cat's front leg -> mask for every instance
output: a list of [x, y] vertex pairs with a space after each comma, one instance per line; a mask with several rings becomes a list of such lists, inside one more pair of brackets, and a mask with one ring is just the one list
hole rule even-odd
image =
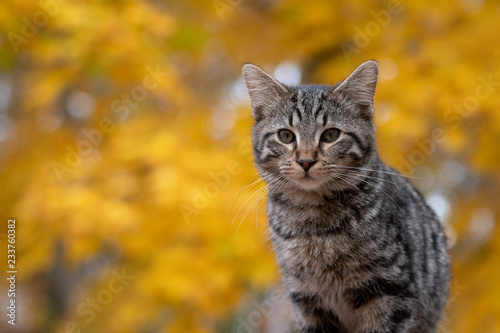
[[417, 310], [418, 307], [415, 299], [389, 296], [383, 296], [370, 301], [368, 304], [364, 304], [354, 310], [355, 317], [358, 318], [358, 324], [354, 332], [359, 333], [430, 333], [435, 332], [435, 328], [431, 327], [423, 327], [421, 317], [419, 321]]
[[289, 296], [292, 302], [294, 312], [302, 332], [307, 333], [348, 333], [348, 331], [340, 321], [337, 315], [330, 309], [324, 306], [321, 301], [319, 296], [303, 292], [290, 292]]

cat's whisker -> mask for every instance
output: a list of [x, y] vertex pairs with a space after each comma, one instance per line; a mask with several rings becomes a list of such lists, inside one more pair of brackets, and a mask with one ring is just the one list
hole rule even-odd
[[400, 188], [399, 184], [397, 184], [397, 183], [384, 178], [367, 175], [359, 174], [354, 171], [350, 170], [344, 170], [342, 174], [350, 177], [354, 177], [353, 179], [357, 180], [360, 182], [365, 182], [368, 184], [369, 181], [373, 181], [374, 184], [378, 184], [382, 186], [388, 186], [388, 184], [390, 184], [396, 187]]
[[[381, 185], [382, 188], [377, 189], [384, 194], [386, 196], [396, 205], [398, 209], [400, 209], [399, 205], [397, 203], [392, 197], [392, 196], [382, 189], [386, 186], [388, 185], [385, 183], [374, 183]], [[345, 174], [346, 176], [351, 177], [365, 177], [360, 175], [355, 174]], [[366, 179], [362, 178], [364, 179], [359, 179], [360, 182], [364, 182], [368, 184], [368, 181], [372, 179]], [[396, 184], [391, 182], [388, 183], [390, 183], [399, 188], [400, 187]], [[380, 179], [374, 178], [376, 179], [374, 180], [382, 180]]]
[[420, 177], [405, 175], [401, 174], [401, 173], [386, 171], [381, 170], [364, 168], [358, 167], [347, 166], [339, 165], [335, 163], [327, 163], [323, 165], [326, 166], [334, 166], [337, 168], [354, 169], [364, 171], [374, 171], [391, 175], [401, 176], [407, 178], [415, 178], [417, 179], [422, 177]]
[[261, 182], [266, 181], [260, 176], [258, 176], [251, 180], [251, 182], [238, 191], [232, 203], [230, 211], [230, 216], [232, 216], [232, 211], [233, 213], [234, 206], [239, 198], [242, 192], [246, 189], [254, 185], [256, 185], [258, 186]]
[[382, 181], [386, 183], [382, 185], [387, 185], [387, 183], [391, 184], [399, 188], [400, 188], [399, 184], [397, 184], [397, 183], [384, 178], [367, 175], [361, 175], [354, 172], [356, 171], [350, 170], [343, 170], [344, 174], [348, 174], [351, 175], [358, 177], [365, 178], [373, 180]]
[[259, 193], [264, 189], [266, 189], [266, 185], [262, 187], [258, 188], [240, 207], [235, 216], [231, 221], [230, 230], [232, 230], [232, 227], [234, 223], [234, 221], [238, 219], [239, 215], [242, 210], [250, 200], [253, 200], [254, 196], [258, 196]]
[[[240, 208], [236, 213], [235, 218], [234, 216], [233, 221], [239, 219], [240, 213], [242, 209], [246, 206], [249, 201], [253, 202], [254, 199], [260, 196], [261, 193], [274, 183], [278, 182], [280, 176], [278, 174], [278, 177], [273, 179], [269, 180], [267, 184], [264, 184], [264, 186], [260, 187], [255, 190], [240, 207]], [[264, 178], [262, 181], [257, 184], [257, 186], [261, 185], [264, 181], [266, 181]]]
[[[267, 191], [263, 192], [255, 205], [257, 209], [255, 210], [257, 211], [256, 216], [256, 220], [258, 215], [258, 210], [260, 201], [264, 198], [267, 193], [276, 188], [279, 187], [284, 184], [288, 181], [286, 178], [279, 176], [278, 175], [278, 179], [282, 179], [282, 181], [281, 182], [277, 182], [268, 186]], [[256, 221], [256, 228], [257, 226], [257, 220]]]
[[[251, 198], [253, 199], [252, 200], [249, 205], [242, 214], [241, 218], [237, 216], [235, 220], [239, 219], [238, 227], [237, 227], [233, 241], [235, 240], [239, 230], [243, 221], [250, 211], [253, 206], [254, 202], [259, 198], [261, 194], [265, 195], [267, 191], [267, 187], [262, 187], [264, 188], [261, 188], [253, 194]], [[246, 206], [241, 206], [240, 211], [242, 208]], [[255, 198], [252, 198], [252, 197], [255, 196]], [[232, 224], [235, 221], [233, 220]]]
[[[375, 177], [370, 174], [364, 174], [357, 172], [361, 170], [342, 167], [337, 166], [333, 165], [329, 165], [325, 167], [324, 166], [324, 170], [330, 170], [340, 171], [344, 173], [348, 172], [362, 176], [369, 177]], [[372, 170], [372, 172], [382, 172], [379, 170]], [[379, 179], [382, 180], [387, 180], [385, 179], [380, 177]]]
[[[245, 186], [240, 190], [238, 192], [235, 198], [231, 207], [230, 214], [232, 217], [232, 212], [234, 208], [234, 206], [239, 197], [244, 190], [252, 186], [254, 186], [249, 190], [251, 190], [257, 186], [261, 185], [263, 182], [272, 180], [272, 176], [279, 174], [279, 171], [271, 173], [267, 173], [262, 176], [258, 176], [253, 179], [250, 183]], [[270, 178], [269, 180], [266, 178]], [[231, 226], [232, 228], [232, 224], [231, 222]]]
[[[269, 189], [269, 187], [265, 187], [263, 192], [262, 190], [257, 197], [253, 199], [249, 206], [242, 215], [237, 229], [235, 233], [234, 239], [235, 241], [238, 232], [241, 226], [241, 225], [248, 214], [253, 211], [256, 206], [258, 209], [258, 203], [259, 205], [261, 199], [268, 193]], [[275, 182], [270, 186], [275, 187], [279, 186], [279, 183]]]
[[361, 192], [359, 188], [358, 189], [357, 185], [349, 181], [349, 180], [353, 180], [351, 179], [350, 179], [344, 175], [337, 175], [337, 179], [338, 178], [343, 181], [354, 187], [360, 192]]
[[[331, 184], [334, 188], [335, 191], [334, 192], [335, 195], [339, 192], [341, 191], [340, 187], [335, 180], [336, 179], [333, 179], [329, 180], [326, 184], [330, 185]], [[345, 195], [343, 192], [344, 198], [345, 201]], [[337, 198], [340, 199], [340, 198], [341, 197]]]

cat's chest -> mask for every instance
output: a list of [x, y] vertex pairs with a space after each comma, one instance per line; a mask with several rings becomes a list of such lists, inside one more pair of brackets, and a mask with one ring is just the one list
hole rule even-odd
[[345, 273], [351, 271], [352, 266], [357, 261], [356, 254], [360, 249], [358, 235], [359, 231], [358, 221], [353, 218], [351, 214], [332, 205], [302, 205], [298, 202], [292, 205], [272, 199], [268, 204], [269, 226], [278, 260], [284, 275], [290, 275], [307, 280], [324, 281], [325, 285], [335, 279], [342, 278]]
[[280, 265], [285, 272], [290, 271], [298, 276], [302, 275], [305, 278], [311, 278], [328, 275], [339, 275], [350, 263], [353, 258], [353, 245], [347, 234], [337, 234], [336, 235], [320, 236], [310, 236], [293, 239], [282, 239], [278, 237], [273, 237], [273, 241]]
[[334, 264], [343, 256], [349, 253], [352, 249], [353, 243], [352, 232], [356, 225], [356, 221], [341, 218], [324, 206], [316, 206], [284, 205], [280, 203], [271, 202], [268, 208], [269, 224], [274, 246], [277, 253], [280, 264], [297, 267], [307, 270], [309, 274], [324, 273], [324, 269]]
[[348, 327], [354, 327], [356, 323], [351, 323], [351, 316], [350, 305], [345, 295], [347, 289], [353, 281], [349, 281], [350, 274], [353, 257], [347, 254], [352, 250], [349, 244], [343, 244], [340, 237], [322, 238], [312, 237], [308, 240], [304, 239], [294, 242], [275, 242], [278, 259], [283, 275], [283, 281], [288, 291], [306, 295], [317, 295], [319, 304], [329, 309], [333, 309], [338, 318]]

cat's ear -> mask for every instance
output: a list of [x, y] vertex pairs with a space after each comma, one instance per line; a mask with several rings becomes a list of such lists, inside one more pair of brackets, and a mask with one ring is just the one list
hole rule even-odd
[[373, 101], [378, 77], [378, 66], [377, 62], [373, 60], [369, 60], [360, 65], [353, 73], [336, 87], [334, 91], [343, 93], [363, 111], [372, 112]]
[[242, 70], [251, 101], [253, 117], [257, 121], [263, 119], [268, 113], [272, 111], [272, 107], [283, 98], [284, 95], [288, 92], [287, 88], [257, 66], [248, 63], [243, 66]]

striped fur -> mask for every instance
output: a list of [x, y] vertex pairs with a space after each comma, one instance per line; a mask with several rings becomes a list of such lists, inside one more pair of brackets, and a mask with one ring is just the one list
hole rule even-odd
[[[363, 64], [345, 80], [335, 86], [306, 85], [294, 87], [282, 85], [253, 64], [244, 65], [243, 72], [251, 99], [255, 122], [252, 135], [255, 162], [261, 175], [268, 183], [268, 204], [267, 211], [271, 235], [283, 277], [283, 282], [293, 306], [297, 320], [303, 332], [357, 332], [361, 333], [404, 332], [436, 332], [447, 298], [450, 273], [445, 236], [437, 217], [411, 183], [379, 159], [376, 148], [372, 112], [378, 68], [374, 60]], [[329, 128], [340, 129], [340, 136], [333, 143], [323, 140], [322, 133]], [[286, 143], [279, 139], [279, 129], [291, 130], [295, 136], [294, 142]], [[314, 164], [307, 170], [299, 164], [305, 158]]]

